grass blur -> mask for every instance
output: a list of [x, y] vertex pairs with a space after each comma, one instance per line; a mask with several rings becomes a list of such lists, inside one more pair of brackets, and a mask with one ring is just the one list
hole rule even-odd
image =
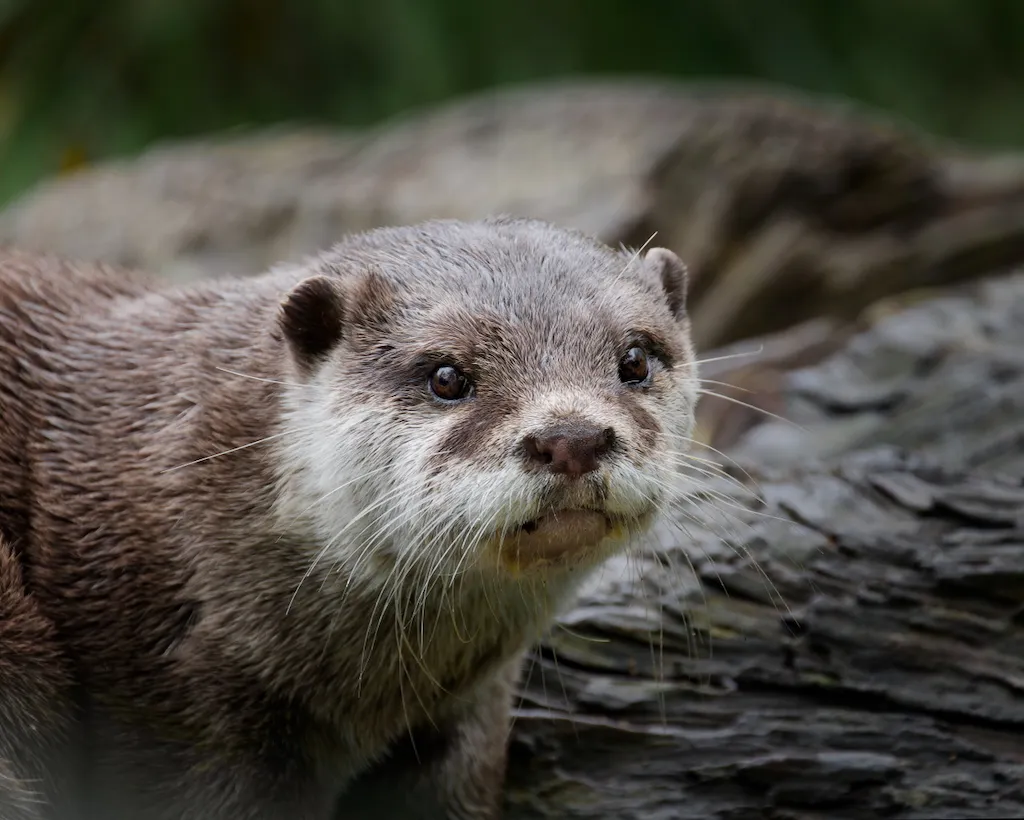
[[893, 111], [933, 131], [983, 145], [1024, 145], [1024, 105], [1020, 105], [1024, 66], [1024, 2], [1013, 0], [637, 0], [628, 3], [606, 0], [6, 0], [0, 3], [0, 201], [5, 201], [41, 177], [107, 157], [133, 153], [155, 140], [283, 121], [363, 125], [408, 108], [501, 83], [568, 74], [655, 72], [685, 78], [720, 76], [764, 78], [815, 91], [839, 93]]

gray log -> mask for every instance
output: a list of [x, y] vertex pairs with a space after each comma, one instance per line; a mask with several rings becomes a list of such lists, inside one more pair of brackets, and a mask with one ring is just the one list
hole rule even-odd
[[616, 818], [941, 818], [1024, 817], [1024, 443], [1024, 275], [988, 282], [973, 292], [933, 299], [879, 321], [823, 363], [793, 374], [782, 389], [787, 412], [812, 425], [808, 432], [784, 439], [779, 424], [755, 428], [735, 450], [750, 464], [757, 449], [797, 448], [780, 469], [757, 472], [757, 496], [724, 477], [710, 486], [716, 497], [692, 503], [657, 533], [657, 543], [610, 568], [535, 653], [515, 727], [507, 804], [508, 818]]
[[499, 212], [539, 217], [594, 234], [612, 244], [641, 245], [651, 239], [678, 252], [691, 268], [693, 329], [701, 347], [715, 346], [824, 315], [845, 321], [887, 294], [981, 277], [997, 266], [1024, 263], [1024, 156], [979, 154], [926, 134], [889, 115], [844, 101], [756, 83], [677, 83], [668, 80], [611, 78], [541, 82], [481, 93], [396, 118], [364, 132], [284, 128], [155, 146], [138, 157], [118, 159], [42, 183], [0, 211], [0, 240], [33, 249], [145, 268], [179, 279], [218, 273], [251, 273], [329, 246], [347, 232], [438, 217], [475, 218]]

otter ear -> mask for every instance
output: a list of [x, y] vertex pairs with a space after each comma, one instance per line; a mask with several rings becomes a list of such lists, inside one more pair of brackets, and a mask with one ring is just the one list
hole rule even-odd
[[344, 299], [338, 284], [327, 276], [314, 276], [299, 283], [282, 301], [278, 319], [281, 330], [299, 363], [306, 366], [327, 355], [342, 339]]
[[688, 277], [687, 266], [673, 251], [660, 247], [649, 249], [644, 259], [646, 265], [658, 279], [666, 295], [670, 309], [675, 317], [680, 320], [686, 317], [686, 300], [688, 285]]

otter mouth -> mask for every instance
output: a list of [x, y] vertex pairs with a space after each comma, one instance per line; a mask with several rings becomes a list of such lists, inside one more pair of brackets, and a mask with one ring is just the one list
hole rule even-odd
[[551, 512], [523, 523], [505, 535], [501, 548], [506, 564], [513, 568], [520, 569], [542, 565], [563, 563], [584, 557], [609, 537], [621, 536], [624, 530], [622, 521], [603, 512], [591, 509], [565, 509]]

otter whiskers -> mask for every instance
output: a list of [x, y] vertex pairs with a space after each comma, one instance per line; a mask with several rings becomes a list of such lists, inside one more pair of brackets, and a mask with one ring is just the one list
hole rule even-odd
[[[632, 266], [657, 235], [656, 231], [637, 249], [632, 252], [629, 258], [618, 274], [612, 281], [609, 286], [600, 297], [599, 307], [604, 308], [613, 290], [613, 286], [619, 283]], [[627, 249], [623, 248], [623, 252], [630, 253]]]
[[290, 428], [253, 441], [184, 463], [160, 471], [161, 475], [172, 472], [191, 466], [250, 448], [271, 441], [321, 427], [319, 423], [296, 428]]
[[355, 516], [334, 536], [326, 541], [323, 547], [319, 550], [300, 580], [290, 600], [285, 614], [289, 613], [303, 583], [312, 575], [320, 561], [341, 539], [347, 529], [361, 520], [375, 510], [386, 506], [400, 494], [400, 488], [394, 491], [389, 495], [383, 495], [374, 503], [365, 507]]
[[806, 429], [791, 420], [771, 412], [735, 398], [731, 397], [709, 390], [701, 388], [698, 394], [711, 396], [761, 413], [766, 416], [785, 423], [791, 425], [802, 432], [807, 432]]
[[222, 367], [216, 366], [214, 369], [224, 373], [266, 384], [271, 384], [304, 390], [311, 389], [312, 385], [295, 382], [291, 382], [248, 374]]
[[741, 351], [729, 354], [724, 354], [712, 357], [701, 359], [694, 359], [691, 363], [695, 368], [706, 364], [723, 361], [759, 355], [764, 349], [763, 343], [755, 350], [745, 351]]

